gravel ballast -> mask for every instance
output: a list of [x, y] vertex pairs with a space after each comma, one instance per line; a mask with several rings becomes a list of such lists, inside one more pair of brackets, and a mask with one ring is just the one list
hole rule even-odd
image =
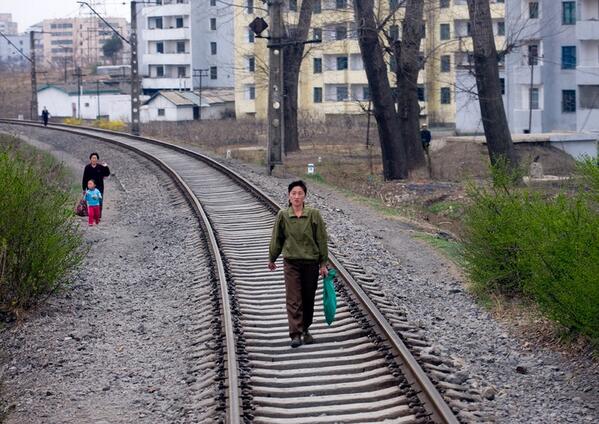
[[[191, 318], [184, 313], [194, 308], [192, 301], [185, 304], [193, 280], [186, 278], [184, 263], [187, 256], [180, 243], [186, 235], [183, 227], [188, 226], [189, 208], [182, 207], [173, 212], [165, 199], [156, 209], [167, 216], [154, 231], [144, 221], [135, 199], [161, 193], [160, 185], [152, 180], [152, 185], [136, 177], [143, 167], [136, 162], [117, 162], [120, 150], [101, 147], [101, 153], [115, 150], [115, 158], [103, 155], [117, 175], [107, 184], [108, 214], [106, 222], [86, 233], [87, 240], [100, 250], [85, 265], [104, 273], [88, 279], [85, 272], [76, 277], [73, 291], [52, 300], [18, 327], [3, 332], [2, 337], [10, 356], [2, 365], [4, 380], [3, 398], [16, 405], [10, 419], [29, 409], [51, 413], [61, 409], [62, 417], [73, 417], [82, 409], [88, 412], [125, 411], [104, 418], [109, 422], [132, 422], [146, 411], [146, 422], [179, 422], [176, 408], [184, 408], [186, 392], [175, 381], [190, 368], [177, 352], [181, 339], [191, 332]], [[383, 292], [420, 325], [434, 347], [461, 365], [471, 384], [479, 386], [492, 400], [485, 401], [485, 407], [494, 412], [498, 423], [574, 423], [599, 422], [599, 369], [588, 357], [570, 357], [526, 340], [517, 328], [495, 319], [475, 302], [451, 264], [415, 236], [415, 228], [398, 220], [382, 217], [375, 211], [345, 198], [328, 188], [309, 183], [307, 202], [321, 209], [336, 248], [377, 278]], [[167, 401], [141, 391], [130, 390], [131, 396], [122, 397], [123, 386], [105, 385], [113, 381], [119, 366], [114, 346], [130, 346], [140, 340], [140, 359], [129, 365], [133, 369], [160, 370], [138, 376], [138, 386], [167, 387], [171, 383], [173, 392]], [[119, 324], [112, 334], [95, 324], [93, 329], [100, 337], [98, 354], [85, 359], [76, 349], [71, 349], [72, 333], [80, 339], [92, 326], [76, 314], [98, 314]], [[286, 204], [286, 188], [291, 178], [268, 177], [263, 170], [234, 161], [224, 162], [255, 183], [282, 205]], [[61, 144], [75, 157], [67, 159], [82, 169], [91, 146], [75, 146], [77, 137], [62, 134], [53, 138], [38, 129], [21, 130], [35, 139]], [[172, 305], [166, 301], [151, 305], [160, 295], [139, 289], [141, 279], [167, 298], [177, 290], [181, 304]], [[169, 287], [162, 287], [159, 281], [148, 278], [144, 264], [153, 266], [153, 273], [168, 276]], [[42, 366], [49, 355], [55, 363], [63, 356], [70, 362], [48, 370]], [[147, 340], [135, 331], [141, 322], [159, 341]], [[153, 249], [155, 240], [170, 241], [169, 249]], [[53, 392], [56, 383], [69, 378], [78, 382], [72, 389], [62, 382]], [[117, 302], [114, 281], [124, 282], [116, 286], [126, 301]], [[122, 233], [132, 240], [118, 243], [113, 235]], [[118, 254], [128, 256], [119, 269]], [[167, 364], [171, 374], [159, 376]], [[173, 352], [166, 352], [164, 346], [173, 343]], [[126, 405], [138, 398], [145, 404]], [[10, 358], [20, 356], [13, 367]], [[163, 259], [154, 261], [154, 255], [163, 255]], [[143, 311], [150, 304], [153, 312]], [[61, 422], [78, 422], [71, 418]], [[38, 422], [60, 422], [46, 419]]]
[[203, 295], [209, 291], [212, 281], [197, 222], [186, 202], [164, 174], [146, 160], [120, 149], [82, 137], [30, 129], [21, 131], [32, 145], [48, 150], [75, 172], [75, 183], [80, 184], [82, 171], [90, 152], [97, 151], [109, 165], [113, 174], [106, 182], [106, 204], [100, 226], [87, 227], [87, 218], [81, 218], [82, 230], [90, 252], [82, 266], [72, 277], [70, 287], [24, 317], [22, 322], [9, 324], [0, 331], [2, 358], [0, 365], [1, 389], [0, 401], [8, 423], [152, 423], [217, 421], [222, 412], [218, 411], [214, 366], [219, 357], [200, 337], [211, 333], [210, 319], [201, 319], [200, 314], [210, 310], [212, 302]]

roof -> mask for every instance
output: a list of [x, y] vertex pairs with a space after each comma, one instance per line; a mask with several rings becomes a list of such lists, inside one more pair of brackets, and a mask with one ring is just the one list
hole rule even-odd
[[[198, 90], [192, 91], [171, 91], [163, 90], [154, 94], [145, 104], [150, 104], [157, 96], [162, 96], [176, 106], [200, 106], [200, 93]], [[201, 92], [201, 107], [209, 107], [214, 104], [233, 102], [235, 98], [233, 89], [213, 88], [208, 89], [203, 89]]]
[[[120, 94], [121, 92], [118, 88], [106, 87], [102, 84], [98, 87], [95, 83], [90, 85], [89, 83], [81, 85], [81, 94], [88, 95], [93, 95], [98, 93], [103, 94]], [[46, 85], [39, 86], [37, 91], [40, 92], [47, 89], [54, 88], [63, 92], [69, 95], [78, 95], [78, 86], [71, 84], [44, 84]]]

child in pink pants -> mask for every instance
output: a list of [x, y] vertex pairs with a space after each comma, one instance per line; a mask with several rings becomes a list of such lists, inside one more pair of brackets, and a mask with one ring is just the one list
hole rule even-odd
[[89, 180], [87, 185], [87, 189], [85, 192], [85, 199], [88, 205], [88, 225], [93, 226], [94, 222], [99, 225], [100, 219], [100, 207], [102, 196], [100, 192], [96, 187], [94, 180]]

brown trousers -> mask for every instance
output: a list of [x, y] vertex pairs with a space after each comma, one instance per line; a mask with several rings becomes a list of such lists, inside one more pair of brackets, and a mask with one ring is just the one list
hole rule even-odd
[[301, 260], [292, 260], [284, 259], [284, 273], [286, 292], [286, 304], [289, 328], [289, 334], [291, 338], [307, 330], [313, 322], [314, 303], [319, 273], [319, 265], [317, 261]]

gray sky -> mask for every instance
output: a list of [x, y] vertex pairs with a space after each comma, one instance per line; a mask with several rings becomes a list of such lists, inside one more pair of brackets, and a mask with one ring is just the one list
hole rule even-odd
[[[18, 31], [23, 32], [30, 26], [45, 19], [84, 16], [88, 16], [90, 11], [87, 7], [79, 5], [76, 0], [0, 0], [0, 13], [12, 13], [14, 21], [18, 22]], [[95, 4], [94, 8], [104, 16], [110, 16], [125, 17], [129, 22], [130, 12], [130, 4], [129, 0], [106, 0], [102, 1], [98, 0], [87, 0], [88, 3]]]

